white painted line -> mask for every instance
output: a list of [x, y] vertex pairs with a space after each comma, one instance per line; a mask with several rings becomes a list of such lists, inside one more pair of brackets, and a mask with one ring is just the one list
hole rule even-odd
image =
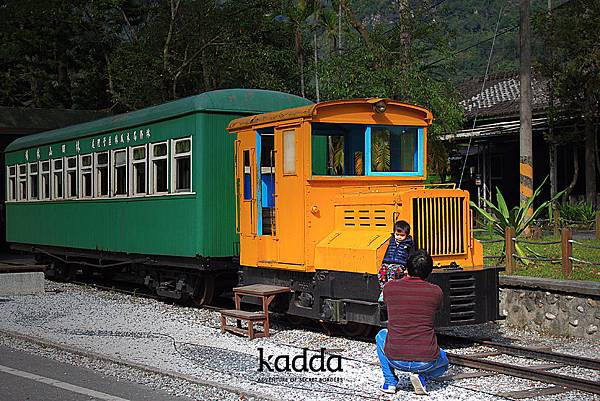
[[42, 383], [67, 390], [73, 392], [96, 398], [97, 399], [109, 401], [131, 401], [126, 399], [93, 390], [57, 380], [41, 376], [31, 373], [11, 368], [6, 366], [0, 365], [0, 372], [2, 372], [21, 377]]

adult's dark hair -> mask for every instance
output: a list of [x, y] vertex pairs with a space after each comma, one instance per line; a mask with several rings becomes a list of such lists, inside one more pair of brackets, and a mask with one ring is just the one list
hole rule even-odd
[[396, 221], [394, 227], [396, 232], [397, 231], [401, 231], [405, 233], [407, 234], [405, 235], [410, 235], [410, 227], [409, 223], [403, 220], [398, 220], [400, 221]]
[[426, 250], [422, 249], [418, 249], [413, 252], [408, 258], [406, 267], [409, 275], [415, 277], [419, 277], [425, 279], [431, 274], [433, 267], [433, 261], [431, 256]]

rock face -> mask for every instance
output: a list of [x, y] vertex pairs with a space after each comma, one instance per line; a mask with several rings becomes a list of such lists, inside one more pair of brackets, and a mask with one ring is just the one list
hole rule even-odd
[[511, 276], [504, 276], [501, 281], [500, 302], [500, 309], [506, 316], [506, 323], [514, 327], [555, 335], [577, 337], [600, 340], [600, 283], [581, 282], [581, 293], [578, 293], [578, 282], [568, 281], [531, 279], [522, 277], [511, 280]]

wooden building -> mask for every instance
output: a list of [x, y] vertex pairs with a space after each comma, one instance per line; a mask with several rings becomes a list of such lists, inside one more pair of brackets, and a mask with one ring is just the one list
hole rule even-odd
[[[495, 202], [497, 186], [500, 189], [510, 207], [519, 204], [519, 127], [520, 123], [519, 96], [519, 76], [517, 72], [513, 74], [503, 74], [488, 77], [482, 92], [483, 77], [475, 78], [462, 83], [459, 87], [462, 99], [460, 104], [464, 107], [467, 119], [463, 129], [444, 137], [452, 150], [450, 158], [452, 181], [460, 184], [461, 188], [469, 190], [473, 201], [482, 205], [485, 198]], [[547, 81], [534, 74], [532, 80], [532, 113], [534, 188], [538, 187], [554, 170], [556, 187], [558, 191], [565, 189], [572, 182], [576, 169], [578, 173], [571, 195], [576, 198], [585, 195], [584, 151], [583, 136], [583, 119], [575, 114], [569, 118], [564, 117], [550, 126], [547, 114], [549, 101]], [[575, 134], [575, 140], [568, 140], [551, 147], [546, 138], [550, 129], [558, 138], [570, 138]], [[541, 195], [542, 199], [547, 199], [550, 195], [550, 178]], [[555, 169], [550, 169], [552, 156], [555, 161]], [[578, 170], [574, 166], [575, 161], [578, 165]]]

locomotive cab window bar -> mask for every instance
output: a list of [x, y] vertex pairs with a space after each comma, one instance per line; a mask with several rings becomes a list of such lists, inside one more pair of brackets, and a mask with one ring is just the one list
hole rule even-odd
[[498, 268], [484, 266], [482, 246], [473, 236], [468, 191], [427, 186], [427, 130], [434, 116], [424, 108], [386, 99], [355, 99], [313, 103], [293, 95], [270, 91], [233, 89], [206, 93], [122, 115], [17, 139], [6, 149], [7, 239], [16, 249], [39, 251], [39, 257], [59, 275], [71, 269], [80, 275], [92, 266], [118, 278], [147, 286], [163, 298], [190, 299], [196, 304], [210, 303], [217, 291], [258, 284], [290, 287], [273, 306], [288, 314], [340, 324], [351, 331], [354, 324], [386, 326], [386, 310], [377, 302], [380, 288], [376, 277], [397, 219], [409, 222], [416, 245], [432, 253], [436, 267], [429, 280], [443, 288], [444, 302], [435, 322], [438, 327], [480, 323], [498, 318]]

